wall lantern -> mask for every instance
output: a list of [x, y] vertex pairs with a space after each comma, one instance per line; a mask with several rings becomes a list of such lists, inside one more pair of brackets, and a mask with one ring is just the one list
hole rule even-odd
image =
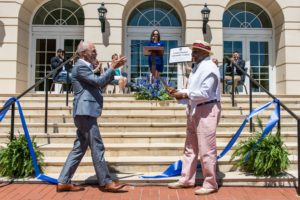
[[102, 33], [105, 32], [105, 23], [107, 10], [104, 6], [104, 3], [102, 2], [100, 7], [98, 8], [99, 20], [101, 23], [101, 31]]
[[203, 20], [203, 26], [202, 28], [203, 34], [206, 34], [206, 26], [209, 20], [210, 9], [208, 8], [206, 2], [204, 6], [204, 7], [201, 11], [202, 16]]

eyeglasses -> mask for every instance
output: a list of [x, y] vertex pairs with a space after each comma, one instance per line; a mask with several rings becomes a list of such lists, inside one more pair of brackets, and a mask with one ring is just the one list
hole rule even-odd
[[154, 32], [153, 36], [156, 35], [158, 36], [160, 34], [155, 34]]

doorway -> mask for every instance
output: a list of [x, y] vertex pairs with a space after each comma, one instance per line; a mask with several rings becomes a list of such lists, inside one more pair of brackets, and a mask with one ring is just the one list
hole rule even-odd
[[[129, 59], [128, 60], [128, 65], [126, 69], [129, 75], [129, 80], [132, 82], [137, 82], [137, 79], [144, 77], [151, 72], [148, 65], [148, 56], [143, 56], [143, 47], [146, 46], [150, 39], [149, 38], [153, 28], [148, 30], [149, 34], [145, 35], [144, 30], [143, 32], [139, 32], [140, 29], [134, 28], [128, 28], [128, 36], [126, 46], [127, 46], [126, 55]], [[165, 45], [164, 53], [163, 57], [164, 63], [164, 71], [159, 76], [164, 77], [173, 85], [171, 86], [177, 87], [178, 79], [178, 69], [177, 64], [169, 64], [169, 53], [171, 48], [174, 48], [182, 45], [181, 36], [181, 29], [167, 29], [161, 28], [159, 29], [161, 36], [161, 40]]]
[[148, 64], [148, 56], [144, 56], [143, 52], [143, 48], [150, 40], [150, 35], [153, 30], [157, 30], [160, 32], [161, 40], [165, 45], [163, 58], [164, 62], [164, 70], [160, 75], [168, 80], [175, 87], [177, 87], [179, 71], [177, 65], [169, 64], [169, 53], [170, 49], [183, 45], [182, 36], [184, 32], [182, 28], [182, 21], [175, 7], [163, 1], [157, 0], [150, 0], [148, 1], [140, 2], [131, 12], [128, 19], [125, 34], [125, 54], [128, 58], [126, 71], [127, 71], [129, 80], [136, 83], [138, 79], [146, 76], [150, 71]]
[[[84, 25], [84, 13], [82, 6], [71, 0], [50, 0], [41, 5], [34, 15], [32, 22], [31, 33], [30, 52], [33, 52], [30, 55], [30, 69], [28, 75], [29, 84], [32, 85], [37, 81], [46, 76], [51, 70], [51, 66], [50, 59], [56, 55], [56, 50], [60, 48], [65, 50], [65, 58], [67, 59], [73, 55], [79, 41], [83, 39]], [[46, 83], [35, 88], [35, 92], [44, 91]], [[51, 77], [48, 81], [50, 87], [52, 81]], [[57, 86], [54, 91], [58, 91]]]
[[[79, 32], [76, 27], [73, 33], [69, 27], [67, 32], [65, 28], [59, 27], [64, 30], [55, 29], [57, 31], [48, 31], [54, 28], [53, 27], [49, 28], [45, 27], [33, 27], [34, 33], [33, 31], [32, 44], [32, 51], [33, 53], [31, 59], [31, 70], [30, 75], [31, 73], [30, 79], [31, 85], [38, 81], [44, 77], [51, 72], [51, 58], [56, 56], [56, 50], [60, 48], [65, 50], [65, 59], [68, 59], [73, 56], [79, 43], [83, 39], [83, 35], [75, 34]], [[38, 92], [45, 91], [46, 83], [44, 83], [35, 88], [35, 91]], [[53, 91], [58, 93], [60, 90], [60, 86], [56, 85]], [[49, 89], [52, 83], [52, 76], [48, 80], [48, 85]], [[47, 29], [47, 32], [42, 30]]]
[[[275, 75], [274, 67], [272, 67], [272, 41], [271, 37], [272, 33], [269, 31], [264, 31], [264, 33], [259, 34], [255, 33], [244, 35], [241, 34], [237, 35], [228, 33], [224, 36], [223, 49], [223, 54], [224, 58], [231, 58], [232, 52], [237, 51], [240, 53], [240, 57], [245, 61], [245, 66], [247, 69], [247, 73], [251, 75], [256, 81], [269, 91], [274, 92], [275, 90], [275, 84], [273, 84]], [[263, 92], [259, 87], [252, 83], [252, 92], [257, 93]], [[249, 78], [246, 77], [245, 82], [248, 92], [250, 87]], [[245, 93], [243, 86], [238, 88], [240, 93]]]

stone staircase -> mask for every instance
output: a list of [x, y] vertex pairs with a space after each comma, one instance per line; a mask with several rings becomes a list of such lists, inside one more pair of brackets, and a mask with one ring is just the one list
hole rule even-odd
[[[105, 156], [112, 173], [122, 181], [133, 183], [164, 183], [176, 180], [177, 177], [162, 179], [141, 179], [137, 176], [145, 174], [160, 174], [172, 163], [181, 159], [184, 144], [186, 124], [185, 107], [173, 101], [158, 102], [142, 101], [136, 101], [132, 95], [106, 95], [102, 117], [98, 119], [100, 129], [106, 149]], [[31, 136], [35, 136], [37, 142], [45, 156], [45, 174], [55, 177], [58, 176], [75, 139], [75, 129], [72, 116], [72, 97], [70, 97], [69, 107], [65, 106], [65, 95], [49, 94], [48, 129], [48, 134], [44, 133], [44, 94], [29, 94], [22, 98], [21, 102]], [[236, 170], [230, 158], [232, 150], [224, 157], [218, 161], [218, 177], [221, 184], [226, 185], [293, 185], [297, 176], [297, 122], [286, 111], [281, 110], [281, 119], [282, 135], [290, 153], [290, 159], [291, 163], [288, 173], [279, 178], [246, 176], [242, 173]], [[236, 95], [236, 107], [232, 107], [230, 96], [224, 95], [222, 99], [222, 116], [217, 132], [217, 146], [218, 154], [222, 151], [249, 112], [249, 97], [245, 95]], [[89, 149], [75, 175], [74, 180], [81, 182], [89, 182], [94, 183], [96, 179]], [[300, 115], [300, 96], [279, 96], [277, 97], [296, 113]], [[0, 145], [4, 145], [8, 140], [10, 125], [10, 111], [0, 125]], [[255, 95], [253, 99], [253, 107], [255, 108], [271, 100], [270, 98], [264, 95]], [[259, 115], [264, 123], [268, 120], [273, 110], [273, 106]], [[16, 134], [24, 132], [16, 111], [15, 130]], [[249, 123], [238, 140], [243, 140], [251, 135], [249, 131]], [[0, 95], [0, 106], [4, 103], [11, 95]], [[36, 181], [31, 178], [25, 181]], [[201, 172], [197, 178], [201, 180]]]

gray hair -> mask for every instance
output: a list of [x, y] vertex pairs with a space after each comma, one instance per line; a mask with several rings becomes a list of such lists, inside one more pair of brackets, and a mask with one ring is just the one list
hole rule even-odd
[[83, 39], [79, 44], [77, 48], [77, 54], [81, 54], [80, 53], [85, 51], [88, 50], [93, 43], [87, 41], [83, 41]]

